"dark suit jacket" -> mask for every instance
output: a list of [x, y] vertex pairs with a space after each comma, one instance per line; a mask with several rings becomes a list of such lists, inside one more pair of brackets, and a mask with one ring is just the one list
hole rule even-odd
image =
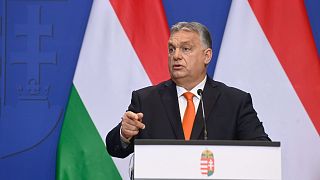
[[[253, 107], [250, 94], [244, 92], [235, 88], [229, 87], [222, 83], [213, 80], [208, 77], [203, 91], [203, 98], [208, 136], [208, 140], [270, 140], [257, 116], [257, 114]], [[184, 135], [182, 126], [176, 89], [176, 85], [171, 79], [158, 85], [144, 88], [133, 92], [131, 102], [128, 110], [134, 112], [143, 112], [143, 122], [145, 125], [145, 129], [140, 131], [135, 138], [144, 139], [184, 139]], [[133, 152], [133, 139], [127, 148], [123, 148], [120, 139], [120, 131], [121, 123], [108, 133], [106, 140], [107, 149], [110, 155], [123, 158], [127, 156]], [[203, 139], [204, 125], [202, 115], [202, 108], [199, 104], [193, 128], [191, 135], [191, 139]]]

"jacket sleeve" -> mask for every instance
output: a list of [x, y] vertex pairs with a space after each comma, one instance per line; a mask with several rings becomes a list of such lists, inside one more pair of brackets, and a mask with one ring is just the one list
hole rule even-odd
[[250, 94], [247, 93], [244, 97], [239, 108], [238, 114], [237, 129], [237, 137], [241, 140], [261, 140], [270, 141], [270, 139], [266, 133], [265, 134], [264, 128], [257, 116], [257, 114], [253, 107], [252, 100]]
[[[109, 154], [114, 157], [124, 158], [131, 154], [134, 150], [134, 140], [135, 138], [133, 137], [130, 144], [126, 147], [123, 146], [120, 138], [120, 134], [121, 122], [109, 132], [106, 137], [106, 148]], [[138, 93], [135, 91], [133, 91], [132, 94], [131, 103], [129, 106], [128, 111], [131, 111], [136, 113], [141, 111], [140, 110], [140, 109]]]

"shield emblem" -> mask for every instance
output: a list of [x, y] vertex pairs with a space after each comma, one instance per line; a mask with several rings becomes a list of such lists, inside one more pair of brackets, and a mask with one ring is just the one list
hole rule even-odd
[[213, 153], [209, 150], [204, 150], [201, 155], [200, 166], [200, 168], [201, 174], [207, 176], [211, 176], [214, 172], [214, 158]]

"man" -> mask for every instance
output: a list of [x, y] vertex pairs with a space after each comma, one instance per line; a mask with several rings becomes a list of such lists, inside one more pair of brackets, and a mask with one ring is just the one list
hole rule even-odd
[[144, 88], [133, 92], [131, 102], [129, 106], [128, 111], [123, 114], [122, 121], [116, 127], [109, 132], [106, 138], [107, 149], [110, 155], [123, 158], [127, 156], [133, 152], [134, 138], [149, 139], [204, 139], [204, 124], [200, 102], [201, 99], [199, 91], [203, 93], [203, 100], [207, 133], [208, 140], [270, 140], [257, 116], [257, 114], [253, 108], [252, 102], [250, 94], [215, 81], [206, 75], [206, 69], [212, 57], [212, 44], [210, 34], [205, 26], [196, 22], [179, 22], [172, 27], [170, 31], [170, 38], [168, 44], [168, 63], [171, 79], [154, 86]]

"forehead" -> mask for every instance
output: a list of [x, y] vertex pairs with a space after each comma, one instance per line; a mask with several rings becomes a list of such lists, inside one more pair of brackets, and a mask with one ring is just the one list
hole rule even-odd
[[177, 44], [188, 43], [196, 44], [194, 43], [200, 43], [200, 37], [198, 33], [197, 32], [181, 30], [176, 32], [172, 33], [169, 39], [169, 44], [173, 44], [173, 45]]

